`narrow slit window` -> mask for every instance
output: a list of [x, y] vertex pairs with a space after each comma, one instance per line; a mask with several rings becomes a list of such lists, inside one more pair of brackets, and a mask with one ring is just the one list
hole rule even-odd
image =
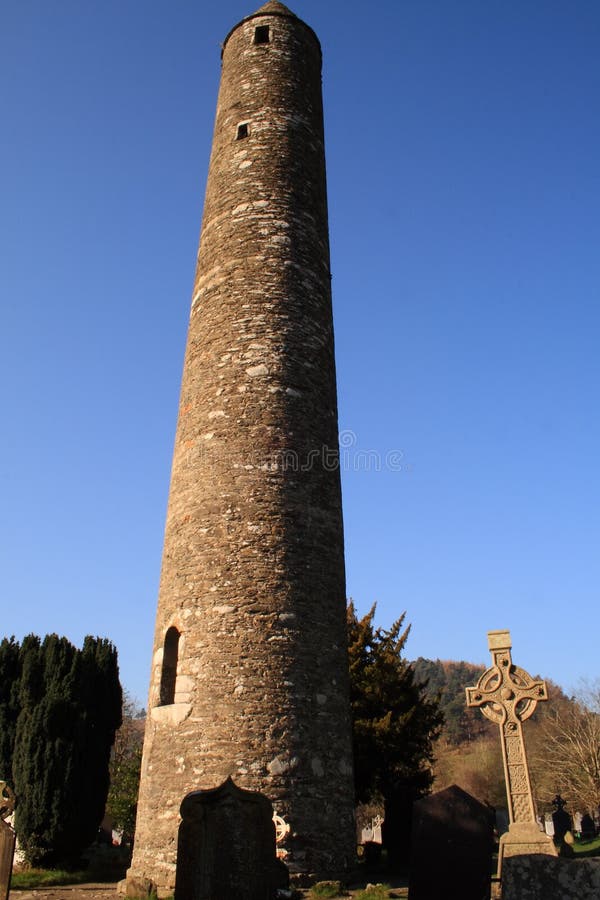
[[266, 44], [270, 42], [270, 26], [258, 26], [255, 28], [254, 39], [254, 44]]
[[240, 123], [237, 127], [237, 132], [236, 139], [241, 140], [248, 137], [249, 133], [249, 123]]
[[177, 628], [173, 626], [166, 631], [164, 645], [160, 689], [160, 697], [159, 706], [174, 704], [177, 673], [178, 655], [180, 634]]

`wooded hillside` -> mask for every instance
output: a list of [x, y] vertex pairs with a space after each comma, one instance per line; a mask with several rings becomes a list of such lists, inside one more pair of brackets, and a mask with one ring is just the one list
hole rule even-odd
[[[568, 697], [560, 687], [546, 677], [549, 701], [539, 704], [533, 716], [524, 725], [525, 740], [534, 794], [540, 812], [550, 810], [553, 797], [559, 792], [568, 802], [570, 811], [597, 808], [600, 801], [600, 687], [596, 684], [585, 688], [576, 699]], [[416, 681], [427, 683], [424, 692], [429, 697], [438, 698], [445, 720], [441, 735], [435, 747], [434, 790], [440, 790], [455, 782], [478, 798], [495, 806], [506, 806], [505, 791], [500, 743], [497, 726], [485, 718], [480, 711], [466, 707], [465, 688], [475, 684], [484, 670], [484, 666], [462, 661], [418, 659], [413, 663]]]

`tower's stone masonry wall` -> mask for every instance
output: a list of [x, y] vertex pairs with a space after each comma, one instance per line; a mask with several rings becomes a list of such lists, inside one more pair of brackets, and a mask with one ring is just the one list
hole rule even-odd
[[[190, 790], [215, 787], [230, 774], [239, 786], [264, 792], [292, 827], [288, 860], [293, 868], [330, 875], [351, 862], [354, 840], [345, 618], [345, 593], [334, 364], [320, 75], [320, 48], [312, 31], [294, 16], [264, 13], [240, 23], [226, 41], [185, 362], [170, 488], [134, 858], [130, 876], [153, 879], [162, 894], [173, 890], [179, 803]], [[165, 634], [172, 625], [181, 632], [174, 703], [159, 705]], [[269, 26], [269, 43], [254, 44], [256, 26]]]

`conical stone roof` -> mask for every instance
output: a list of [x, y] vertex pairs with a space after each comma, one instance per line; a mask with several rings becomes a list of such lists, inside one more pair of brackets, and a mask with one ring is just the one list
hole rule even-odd
[[295, 15], [291, 11], [291, 10], [278, 0], [267, 0], [269, 1], [259, 8], [255, 14], [277, 14], [291, 16]]
[[309, 26], [285, 5], [278, 0], [267, 0], [256, 12], [246, 17], [234, 26], [224, 39], [222, 46], [222, 54], [231, 35], [241, 24], [252, 20], [264, 15], [269, 15], [285, 17], [294, 19], [308, 30], [313, 36], [320, 50], [320, 44], [317, 36], [311, 27]]

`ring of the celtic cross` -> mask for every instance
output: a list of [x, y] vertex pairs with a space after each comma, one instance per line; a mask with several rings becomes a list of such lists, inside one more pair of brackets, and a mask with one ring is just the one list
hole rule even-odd
[[[510, 673], [511, 680], [515, 686], [515, 692], [516, 702], [515, 711], [518, 719], [524, 721], [530, 717], [536, 709], [538, 700], [532, 696], [520, 697], [520, 691], [529, 691], [536, 686], [531, 677], [525, 670], [517, 666], [513, 666]], [[536, 692], [543, 700], [545, 697], [545, 691], [543, 687], [537, 687]]]
[[531, 685], [531, 679], [525, 670], [513, 665], [507, 673], [503, 674], [498, 667], [494, 666], [483, 673], [477, 684], [477, 693], [474, 698], [481, 701], [485, 695], [498, 691], [498, 698], [490, 698], [487, 703], [482, 703], [480, 707], [481, 711], [486, 718], [498, 725], [505, 721], [506, 713], [503, 703], [514, 702], [514, 711], [518, 719], [524, 722], [533, 712], [537, 705], [537, 700], [531, 697], [519, 697], [521, 691], [526, 691]]
[[[480, 699], [487, 694], [492, 693], [498, 690], [499, 696], [481, 705], [481, 711], [485, 717], [497, 724], [501, 724], [505, 720], [506, 711], [499, 699], [505, 703], [514, 702], [514, 711], [518, 719], [523, 721], [531, 716], [537, 705], [537, 700], [530, 697], [520, 697], [520, 692], [528, 689], [531, 684], [531, 679], [527, 672], [518, 666], [512, 665], [509, 672], [503, 677], [498, 667], [493, 667], [484, 672], [477, 684], [478, 693], [475, 698]], [[508, 682], [503, 684], [504, 678], [507, 678]]]

